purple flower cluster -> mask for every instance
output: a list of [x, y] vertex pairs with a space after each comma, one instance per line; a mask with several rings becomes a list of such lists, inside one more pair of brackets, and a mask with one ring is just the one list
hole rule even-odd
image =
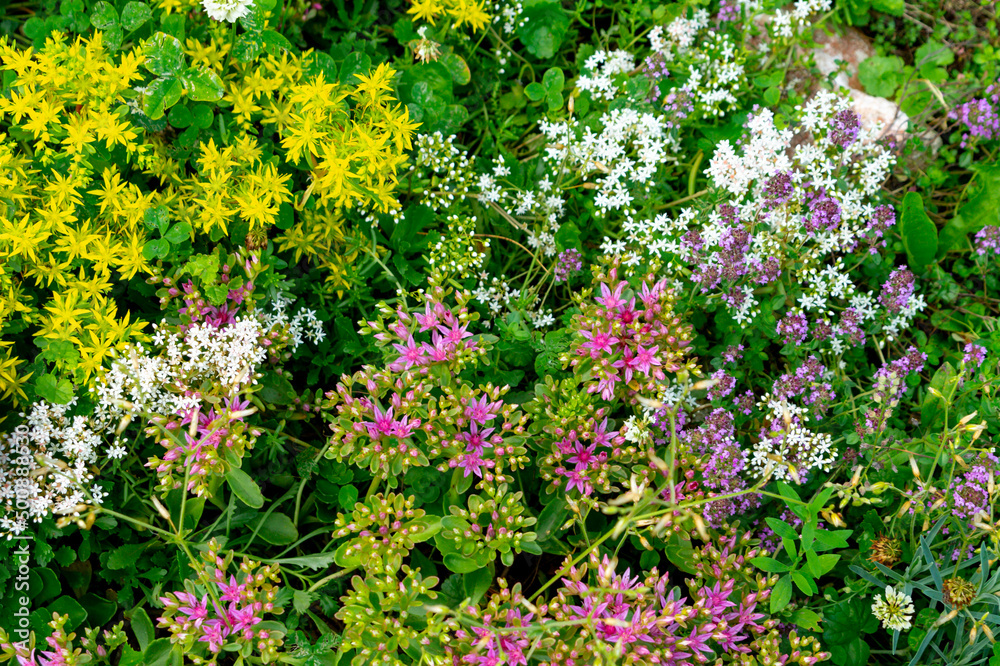
[[721, 22], [734, 22], [739, 20], [741, 16], [739, 0], [721, 0], [718, 12], [716, 16], [716, 21]]
[[[732, 413], [725, 409], [714, 409], [697, 429], [691, 429], [682, 433], [681, 439], [692, 452], [702, 460], [702, 487], [706, 498], [740, 493], [748, 488], [744, 472], [747, 466], [746, 454], [735, 439], [735, 425]], [[759, 494], [748, 493], [713, 501], [704, 506], [703, 516], [712, 528], [720, 527], [733, 517], [741, 515], [759, 506]]]
[[[701, 291], [705, 293], [716, 288], [724, 281], [732, 285], [745, 276], [758, 286], [778, 280], [781, 274], [781, 263], [774, 255], [762, 260], [750, 257], [752, 238], [747, 226], [739, 218], [737, 208], [727, 203], [719, 207], [722, 230], [713, 250], [708, 250], [700, 233], [695, 230], [688, 232], [682, 239], [682, 245], [690, 251], [690, 261], [693, 271], [692, 279], [701, 285]], [[737, 286], [722, 296], [731, 308], [739, 308], [745, 297], [745, 292]], [[776, 207], [788, 194], [785, 182], [773, 182], [772, 201]]]
[[915, 285], [915, 275], [904, 266], [896, 269], [891, 273], [889, 279], [883, 284], [879, 302], [892, 314], [898, 313], [907, 307], [914, 293]]
[[576, 666], [595, 662], [586, 656], [599, 650], [594, 642], [602, 642], [618, 650], [619, 663], [654, 663], [663, 666], [680, 666], [703, 661], [711, 654], [751, 654], [751, 638], [766, 632], [760, 621], [767, 616], [757, 611], [757, 603], [766, 600], [770, 591], [737, 594], [733, 578], [694, 588], [690, 601], [670, 588], [667, 574], [661, 575], [654, 567], [644, 579], [632, 575], [629, 569], [620, 574], [616, 572], [616, 562], [606, 557], [599, 563], [593, 555], [590, 564], [597, 567], [596, 584], [584, 582], [586, 568], [572, 568], [558, 594], [559, 604], [554, 618], [561, 622], [580, 621], [572, 650], [550, 652], [550, 663], [554, 665]]
[[803, 405], [811, 407], [814, 418], [820, 419], [836, 396], [830, 383], [823, 381], [823, 376], [827, 368], [814, 356], [810, 356], [792, 373], [782, 374], [774, 383], [772, 389], [772, 395], [775, 399], [789, 401], [795, 398], [800, 398]]
[[557, 262], [554, 270], [555, 284], [567, 282], [570, 276], [582, 270], [582, 255], [575, 249], [567, 249], [560, 253], [557, 258]]
[[553, 485], [557, 486], [564, 485], [566, 492], [577, 491], [584, 496], [590, 496], [596, 488], [603, 494], [611, 491], [611, 462], [616, 460], [622, 453], [622, 449], [625, 439], [618, 431], [608, 430], [608, 421], [605, 417], [600, 423], [593, 419], [588, 419], [581, 428], [567, 431], [557, 430], [557, 435], [561, 432], [562, 438], [556, 442], [552, 452], [543, 463], [544, 467], [552, 467]]
[[877, 254], [879, 247], [886, 247], [887, 243], [887, 235], [890, 228], [895, 225], [896, 219], [895, 209], [888, 205], [881, 205], [876, 207], [874, 213], [864, 234], [867, 241], [870, 254]]
[[855, 142], [861, 128], [860, 119], [856, 111], [852, 109], [838, 111], [834, 116], [832, 122], [832, 129], [829, 136], [831, 141], [835, 144], [845, 149]]
[[990, 225], [984, 227], [975, 234], [975, 249], [978, 255], [992, 254], [996, 255], [1000, 255], [1000, 226]]
[[952, 515], [960, 519], [974, 522], [981, 513], [985, 514], [987, 523], [991, 521], [991, 500], [990, 485], [995, 486], [1000, 480], [1000, 459], [990, 452], [983, 452], [963, 474], [953, 480], [947, 494], [951, 502]]
[[809, 213], [804, 222], [804, 228], [811, 234], [837, 231], [841, 221], [841, 214], [840, 207], [836, 200], [826, 195], [826, 191], [821, 187], [817, 192], [811, 193], [808, 205]]
[[783, 336], [783, 340], [785, 344], [793, 344], [798, 345], [805, 341], [808, 334], [808, 321], [805, 314], [789, 312], [785, 316], [777, 325], [777, 332]]
[[694, 112], [694, 100], [692, 94], [684, 88], [676, 88], [669, 91], [664, 97], [661, 104], [663, 112], [661, 119], [666, 129], [675, 129]]
[[633, 291], [628, 283], [617, 279], [617, 269], [612, 267], [607, 276], [598, 276], [601, 295], [595, 298], [596, 303], [583, 306], [583, 313], [573, 319], [578, 332], [578, 341], [568, 359], [574, 368], [584, 364], [589, 365], [593, 377], [588, 383], [587, 392], [600, 392], [603, 399], [610, 400], [623, 393], [623, 389], [652, 391], [657, 381], [665, 379], [665, 371], [674, 372], [682, 367], [682, 360], [691, 338], [691, 327], [683, 324], [673, 311], [674, 295], [666, 280], [655, 281], [655, 276], [648, 274], [639, 291]]
[[145, 465], [155, 470], [166, 488], [180, 487], [186, 474], [188, 478], [187, 490], [200, 496], [206, 491], [210, 477], [224, 474], [227, 469], [224, 458], [227, 451], [241, 459], [246, 449], [251, 449], [261, 432], [247, 426], [244, 419], [257, 411], [248, 401], [237, 397], [224, 399], [221, 408], [217, 411], [213, 408], [206, 412], [195, 409], [188, 409], [177, 415], [153, 417], [147, 430], [149, 435], [160, 437], [159, 442], [166, 450], [162, 458], [151, 457]]
[[158, 621], [158, 626], [167, 629], [171, 636], [171, 642], [180, 644], [189, 651], [204, 643], [212, 654], [217, 654], [228, 644], [254, 644], [266, 664], [271, 660], [282, 643], [280, 638], [271, 636], [269, 631], [257, 628], [266, 613], [279, 614], [283, 611], [274, 604], [279, 590], [276, 583], [280, 582], [279, 566], [275, 564], [263, 566], [245, 559], [240, 566], [240, 577], [225, 574], [229, 562], [218, 556], [219, 545], [213, 538], [208, 552], [203, 554], [206, 564], [199, 561], [191, 563], [197, 572], [201, 595], [184, 591], [168, 593], [160, 599], [165, 611]]
[[763, 193], [766, 207], [770, 209], [776, 208], [788, 203], [795, 191], [795, 187], [790, 174], [787, 172], [778, 172], [769, 179], [765, 184]]
[[948, 114], [950, 119], [956, 120], [966, 128], [966, 132], [962, 135], [961, 147], [966, 148], [971, 138], [990, 140], [1000, 137], [1000, 84], [992, 84], [985, 91], [984, 97], [973, 99], [960, 105]]
[[856, 424], [856, 429], [859, 436], [872, 435], [879, 436], [885, 429], [888, 420], [906, 389], [904, 380], [911, 372], [921, 372], [927, 359], [927, 354], [918, 351], [915, 347], [910, 347], [906, 355], [882, 366], [874, 375], [875, 388], [872, 397], [873, 407], [868, 409]]
[[651, 83], [650, 90], [647, 101], [654, 104], [660, 97], [659, 83], [663, 80], [669, 78], [670, 74], [666, 59], [661, 53], [653, 53], [645, 59], [642, 68], [642, 73]]

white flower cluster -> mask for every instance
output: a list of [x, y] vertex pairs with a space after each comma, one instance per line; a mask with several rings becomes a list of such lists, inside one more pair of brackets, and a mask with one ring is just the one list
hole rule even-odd
[[318, 343], [326, 337], [322, 322], [317, 317], [315, 311], [307, 308], [303, 308], [289, 318], [288, 309], [294, 300], [279, 292], [270, 299], [270, 304], [274, 311], [261, 313], [261, 319], [264, 330], [268, 333], [277, 329], [281, 329], [287, 334], [289, 351], [293, 351], [307, 340], [314, 344]]
[[202, 5], [209, 17], [216, 21], [225, 21], [233, 23], [249, 14], [253, 4], [252, 0], [202, 0]]
[[593, 99], [611, 101], [616, 97], [619, 91], [613, 80], [616, 75], [630, 72], [635, 69], [634, 56], [630, 53], [620, 49], [612, 51], [599, 50], [587, 59], [584, 66], [585, 72], [578, 78], [577, 86], [582, 90], [591, 92]]
[[793, 480], [797, 483], [805, 482], [808, 472], [814, 468], [827, 472], [836, 459], [832, 436], [824, 433], [814, 433], [804, 426], [800, 419], [808, 418], [807, 410], [784, 400], [767, 400], [769, 412], [766, 418], [768, 422], [777, 421], [783, 425], [782, 429], [758, 440], [754, 445], [749, 464], [756, 476], [763, 477], [770, 475], [777, 480]]
[[610, 211], [621, 211], [630, 219], [635, 212], [632, 205], [635, 198], [633, 187], [648, 194], [655, 184], [653, 177], [662, 163], [673, 160], [679, 145], [675, 136], [667, 132], [661, 118], [651, 113], [628, 109], [614, 109], [602, 115], [599, 121], [600, 133], [595, 132], [588, 126], [583, 128], [578, 121], [540, 121], [539, 128], [547, 139], [544, 160], [558, 170], [569, 169], [579, 178], [595, 177], [596, 192], [594, 202], [601, 213], [606, 215]]
[[529, 322], [537, 329], [555, 324], [555, 319], [551, 309], [538, 307], [540, 299], [537, 295], [533, 296], [530, 303], [521, 302], [525, 294], [519, 289], [512, 289], [504, 277], [498, 277], [489, 278], [485, 273], [481, 273], [477, 288], [472, 291], [473, 299], [487, 307], [491, 316], [482, 322], [486, 328], [491, 328], [491, 320], [497, 318], [507, 311], [520, 310], [524, 312]]
[[[802, 290], [797, 305], [800, 310], [829, 318], [849, 300], [860, 318], [858, 324], [878, 319], [885, 334], [896, 335], [925, 305], [923, 298], [916, 294], [901, 311], [890, 316], [876, 315], [874, 294], [858, 291], [841, 256], [867, 244], [877, 210], [872, 200], [890, 173], [895, 160], [891, 152], [876, 140], [879, 128], [859, 128], [853, 142], [834, 143], [834, 116], [850, 109], [850, 100], [822, 90], [798, 110], [799, 125], [795, 129], [779, 128], [771, 111], [760, 110], [749, 119], [746, 133], [738, 146], [721, 140], [706, 170], [714, 186], [728, 194], [740, 221], [751, 221], [749, 249], [742, 262], [759, 266], [773, 258], [791, 271]], [[624, 222], [625, 239], [605, 244], [605, 253], [619, 257], [629, 266], [654, 256], [679, 267], [698, 262], [700, 269], [725, 269], [719, 254], [699, 254], [681, 239], [693, 232], [705, 249], [717, 247], [732, 225], [715, 209], [705, 217], [695, 209], [684, 209], [674, 218], [662, 213], [651, 220], [631, 220]], [[737, 285], [746, 297], [730, 299], [730, 313], [744, 324], [752, 320], [757, 307], [745, 285]], [[811, 206], [825, 198], [837, 223], [808, 225]], [[783, 198], [775, 204], [772, 177], [787, 176], [786, 190], [779, 193]], [[843, 349], [843, 340], [833, 340], [835, 350]], [[796, 252], [794, 263], [788, 253]]]
[[35, 402], [27, 413], [19, 414], [26, 422], [0, 437], [0, 506], [3, 512], [0, 516], [0, 533], [9, 539], [22, 533], [33, 523], [41, 522], [48, 515], [77, 516], [90, 505], [101, 503], [105, 492], [96, 484], [90, 466], [98, 461], [102, 446], [102, 437], [89, 418], [67, 414], [77, 402], [74, 398], [66, 405], [51, 405], [45, 402]]
[[881, 621], [884, 628], [891, 631], [905, 631], [912, 627], [911, 621], [915, 610], [911, 596], [897, 590], [891, 586], [886, 586], [884, 597], [876, 595], [872, 608], [873, 615]]
[[428, 262], [435, 274], [443, 272], [465, 278], [481, 268], [486, 258], [486, 253], [490, 247], [489, 238], [475, 239], [477, 217], [469, 215], [449, 214], [446, 219], [447, 235], [442, 237], [431, 246]]
[[438, 131], [431, 134], [418, 134], [416, 138], [416, 157], [410, 169], [414, 176], [422, 178], [436, 178], [435, 188], [426, 188], [419, 202], [437, 211], [449, 208], [454, 204], [464, 200], [469, 194], [475, 182], [472, 160], [466, 152], [454, 145], [455, 135], [445, 137]]
[[650, 45], [653, 51], [661, 53], [667, 60], [672, 60], [676, 54], [682, 54], [688, 51], [694, 44], [700, 32], [709, 26], [709, 14], [704, 8], [693, 12], [692, 18], [680, 17], [671, 22], [667, 27], [657, 26], [652, 29], [649, 34]]
[[497, 0], [493, 5], [491, 13], [493, 20], [494, 28], [501, 39], [494, 50], [494, 54], [500, 66], [499, 73], [503, 74], [510, 57], [513, 53], [509, 45], [513, 40], [515, 30], [527, 23], [527, 19], [523, 15], [523, 3], [519, 0]]
[[729, 36], [709, 28], [708, 13], [704, 10], [697, 10], [690, 19], [683, 17], [677, 18], [665, 28], [658, 26], [649, 33], [650, 50], [662, 57], [672, 71], [676, 70], [686, 82], [678, 90], [684, 98], [691, 101], [695, 113], [708, 116], [722, 116], [728, 108], [737, 102], [736, 95], [746, 86], [743, 50], [735, 44]]
[[832, 4], [831, 0], [797, 0], [791, 12], [779, 8], [769, 24], [772, 37], [784, 39], [791, 39], [802, 33], [808, 27], [812, 25], [812, 18], [814, 14], [830, 11]]

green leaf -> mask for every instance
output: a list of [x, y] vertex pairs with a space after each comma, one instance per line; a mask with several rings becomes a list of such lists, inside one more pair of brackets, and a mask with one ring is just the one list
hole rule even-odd
[[332, 552], [327, 552], [313, 555], [285, 558], [281, 558], [269, 561], [284, 566], [301, 566], [313, 570], [324, 570], [336, 561], [336, 553]]
[[99, 30], [104, 31], [111, 29], [119, 25], [119, 18], [114, 6], [106, 2], [101, 1], [95, 4], [91, 13], [90, 19], [93, 26]]
[[764, 556], [760, 556], [751, 559], [750, 562], [759, 569], [768, 573], [784, 573], [790, 571], [791, 567], [787, 564], [781, 562], [773, 558]]
[[807, 551], [806, 554], [808, 571], [814, 578], [818, 578], [830, 571], [840, 559], [840, 555], [832, 554], [817, 555], [812, 551]]
[[809, 631], [817, 633], [821, 631], [819, 624], [822, 618], [818, 613], [806, 608], [801, 608], [796, 610], [792, 617], [792, 621], [798, 626]]
[[66, 378], [58, 379], [53, 374], [44, 374], [39, 376], [35, 384], [36, 393], [38, 397], [50, 403], [59, 405], [66, 404], [73, 398], [73, 384]]
[[143, 65], [149, 72], [158, 75], [176, 76], [184, 67], [185, 58], [181, 42], [177, 38], [162, 32], [158, 32], [146, 43], [145, 58]]
[[136, 608], [132, 613], [130, 622], [132, 630], [137, 640], [140, 651], [145, 651], [155, 637], [155, 628], [147, 612], [142, 608]]
[[525, 95], [530, 101], [540, 101], [546, 96], [546, 90], [544, 86], [537, 82], [529, 83], [524, 89]]
[[47, 606], [46, 611], [50, 620], [52, 613], [57, 613], [60, 615], [68, 615], [69, 619], [65, 626], [65, 631], [73, 631], [77, 628], [87, 619], [88, 615], [87, 611], [81, 604], [71, 597], [67, 596], [62, 596]]
[[818, 552], [825, 550], [831, 550], [837, 548], [848, 548], [848, 537], [852, 534], [852, 530], [827, 530], [821, 529], [816, 532], [816, 540], [817, 546], [813, 549]]
[[858, 68], [858, 78], [868, 93], [877, 97], [888, 97], [892, 96], [900, 84], [905, 63], [899, 56], [874, 56], [861, 62]]
[[143, 247], [142, 252], [143, 256], [148, 260], [159, 259], [164, 259], [170, 255], [171, 249], [170, 242], [162, 238], [148, 241]]
[[270, 513], [264, 520], [260, 527], [260, 538], [274, 546], [286, 546], [299, 538], [299, 531], [295, 526], [291, 518], [282, 513]]
[[792, 583], [790, 575], [786, 574], [780, 578], [772, 590], [770, 601], [770, 613], [774, 614], [784, 609], [790, 601], [792, 596]]
[[350, 484], [346, 484], [341, 487], [338, 493], [338, 503], [343, 510], [348, 511], [353, 510], [357, 502], [359, 494], [358, 489], [354, 486]]
[[489, 567], [485, 567], [463, 575], [465, 593], [473, 605], [477, 603], [489, 589], [493, 581], [493, 574]]
[[465, 85], [471, 82], [471, 73], [467, 62], [460, 56], [454, 53], [450, 53], [440, 58], [440, 61], [450, 73], [453, 81], [459, 85]]
[[229, 288], [227, 284], [215, 284], [205, 288], [204, 291], [209, 303], [215, 306], [220, 306], [226, 302], [229, 291]]
[[172, 244], [179, 244], [190, 239], [191, 229], [191, 225], [187, 222], [182, 221], [172, 225], [164, 236], [165, 239]]
[[813, 587], [814, 583], [802, 573], [799, 571], [795, 571], [791, 573], [792, 580], [802, 593], [808, 596], [814, 593]]
[[195, 101], [216, 101], [222, 98], [225, 92], [224, 84], [218, 74], [204, 67], [192, 67], [183, 73], [180, 77], [189, 98]]
[[474, 572], [480, 568], [474, 558], [465, 556], [457, 553], [448, 553], [444, 555], [444, 564], [449, 570], [455, 573], [465, 574]]
[[765, 90], [763, 97], [764, 100], [767, 105], [772, 107], [777, 105], [781, 97], [781, 88], [778, 86], [774, 86]]
[[155, 207], [148, 209], [144, 212], [144, 224], [150, 230], [158, 228], [162, 230], [169, 221], [168, 207], [161, 205]]
[[109, 569], [116, 570], [122, 570], [134, 568], [140, 557], [147, 547], [147, 543], [139, 543], [135, 544], [126, 544], [112, 550], [108, 556], [106, 564]]
[[238, 61], [245, 63], [250, 62], [256, 59], [264, 49], [264, 41], [261, 32], [251, 31], [241, 33], [237, 38], [232, 52]]
[[261, 387], [259, 394], [261, 400], [274, 405], [288, 404], [295, 399], [296, 393], [289, 380], [284, 376], [272, 371], [267, 371], [259, 382]]
[[830, 651], [832, 655], [834, 663], [840, 666], [865, 666], [868, 662], [870, 654], [870, 648], [867, 643], [855, 635], [849, 642], [843, 645], [836, 645], [831, 647]]
[[144, 666], [166, 666], [176, 663], [173, 657], [173, 645], [168, 638], [162, 638], [152, 641], [143, 654], [143, 658], [142, 662]]
[[314, 600], [314, 595], [304, 590], [294, 590], [293, 595], [293, 606], [297, 613], [302, 614], [306, 613], [311, 606]]
[[765, 519], [767, 523], [778, 536], [784, 538], [797, 539], [798, 535], [794, 528], [786, 522], [773, 517], [766, 517]]
[[225, 478], [234, 495], [251, 508], [258, 509], [264, 505], [264, 499], [259, 487], [253, 479], [245, 472], [238, 468], [232, 468], [226, 473]]
[[543, 77], [542, 84], [549, 93], [561, 93], [565, 83], [565, 77], [562, 68], [554, 67], [547, 70]]
[[191, 276], [200, 279], [201, 281], [210, 283], [215, 281], [220, 267], [220, 260], [218, 254], [205, 254], [201, 255], [193, 255], [184, 267], [184, 271]]
[[900, 229], [910, 268], [915, 271], [922, 272], [925, 267], [934, 260], [938, 250], [938, 236], [936, 227], [925, 212], [921, 196], [918, 192], [908, 192], [903, 199], [900, 225]]
[[41, 354], [42, 357], [54, 363], [62, 363], [72, 368], [78, 364], [79, 360], [79, 353], [74, 344], [66, 340], [47, 340], [47, 344]]
[[131, 1], [126, 4], [121, 13], [121, 23], [125, 30], [130, 32], [136, 30], [152, 18], [153, 14], [149, 6], [143, 2]]
[[193, 117], [189, 108], [185, 105], [177, 105], [172, 108], [168, 115], [168, 121], [172, 127], [182, 129], [190, 126], [193, 121]]
[[872, 0], [872, 7], [876, 10], [895, 16], [903, 16], [904, 10], [904, 0]]
[[526, 9], [521, 15], [524, 20], [517, 29], [518, 36], [530, 54], [540, 59], [550, 59], [557, 53], [568, 30], [570, 23], [568, 15], [559, 3], [553, 2], [543, 2]]
[[1000, 225], [1000, 163], [992, 164], [974, 164], [969, 167], [977, 174], [970, 188], [970, 195], [966, 202], [960, 206], [955, 217], [945, 225], [941, 232], [939, 254], [965, 247], [967, 234], [976, 232], [988, 225]]
[[142, 110], [150, 119], [155, 120], [160, 118], [181, 99], [184, 88], [180, 80], [172, 77], [154, 79], [145, 88], [142, 100]]
[[118, 607], [117, 603], [93, 593], [88, 593], [79, 600], [82, 607], [86, 610], [90, 626], [99, 627], [108, 623], [118, 611]]

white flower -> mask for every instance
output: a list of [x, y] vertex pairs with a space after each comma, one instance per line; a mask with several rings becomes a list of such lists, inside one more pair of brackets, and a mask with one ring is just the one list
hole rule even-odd
[[226, 21], [233, 23], [239, 19], [248, 15], [253, 4], [251, 0], [202, 0], [202, 4], [209, 17], [217, 21]]
[[882, 621], [883, 627], [888, 630], [898, 631], [909, 630], [912, 626], [911, 621], [914, 610], [911, 596], [897, 591], [891, 586], [887, 586], [884, 599], [880, 596], [876, 596], [872, 608], [873, 614]]

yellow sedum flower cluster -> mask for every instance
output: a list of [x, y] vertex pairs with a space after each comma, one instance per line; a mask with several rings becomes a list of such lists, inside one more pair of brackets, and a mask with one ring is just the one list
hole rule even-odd
[[477, 32], [489, 25], [492, 18], [485, 10], [485, 0], [411, 0], [411, 6], [407, 11], [417, 19], [426, 21], [435, 25], [436, 20], [444, 16], [455, 21], [454, 27], [459, 28], [466, 24]]
[[[357, 257], [357, 248], [348, 249], [341, 210], [355, 207], [386, 212], [400, 207], [393, 194], [416, 126], [390, 93], [394, 71], [384, 64], [350, 82], [331, 82], [313, 67], [311, 52], [266, 54], [246, 64], [227, 57], [227, 49], [214, 38], [206, 45], [187, 41], [183, 52], [196, 63], [219, 74], [227, 90], [215, 109], [229, 120], [223, 143], [200, 142], [190, 163], [178, 156], [167, 133], [148, 130], [130, 120], [145, 73], [143, 46], [111, 54], [99, 34], [71, 41], [55, 32], [38, 52], [0, 41], [0, 58], [10, 93], [0, 103], [0, 331], [14, 333], [30, 328], [43, 348], [57, 342], [48, 356], [60, 373], [87, 384], [115, 352], [127, 343], [144, 340], [146, 323], [118, 310], [110, 292], [118, 284], [151, 271], [150, 258], [142, 252], [153, 232], [145, 211], [160, 206], [197, 239], [200, 232], [221, 239], [237, 224], [259, 243], [283, 213], [286, 220], [277, 246], [329, 268], [332, 290], [346, 289], [345, 267]], [[25, 402], [24, 386], [30, 377], [8, 341], [0, 340], [0, 398]]]

